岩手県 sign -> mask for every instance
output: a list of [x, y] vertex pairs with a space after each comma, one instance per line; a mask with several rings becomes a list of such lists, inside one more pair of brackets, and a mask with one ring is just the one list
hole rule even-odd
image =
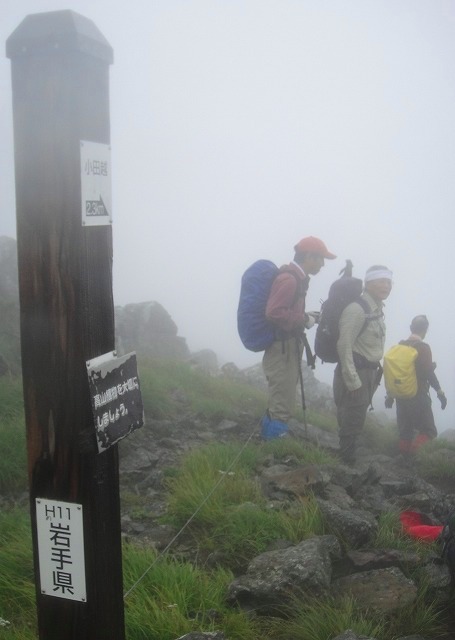
[[36, 514], [39, 562], [40, 588], [43, 595], [79, 601], [86, 602], [85, 559], [84, 550], [83, 521], [83, 510], [82, 505], [73, 503], [37, 498], [36, 502]]

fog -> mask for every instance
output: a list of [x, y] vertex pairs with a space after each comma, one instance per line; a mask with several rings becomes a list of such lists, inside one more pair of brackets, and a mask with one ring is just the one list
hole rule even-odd
[[[371, 264], [386, 264], [394, 273], [394, 288], [386, 305], [387, 347], [408, 335], [411, 317], [424, 312], [430, 318], [429, 342], [438, 365], [437, 372], [449, 402], [444, 414], [435, 400], [435, 417], [439, 431], [452, 426], [455, 412], [453, 275], [455, 182], [455, 3], [451, 0], [135, 0], [119, 4], [103, 0], [5, 0], [0, 27], [3, 43], [27, 14], [69, 8], [92, 20], [114, 48], [114, 63], [110, 70], [114, 235], [114, 294], [116, 304], [157, 300], [167, 309], [191, 349], [212, 348], [221, 362], [232, 361], [242, 367], [258, 362], [262, 356], [245, 351], [236, 333], [236, 312], [241, 274], [256, 258], [268, 258], [279, 264], [291, 261], [295, 242], [307, 235], [319, 236], [338, 257], [311, 280], [306, 308], [317, 309], [347, 258], [353, 259], [355, 275], [362, 277]], [[0, 60], [1, 141], [0, 235], [16, 237], [10, 60]], [[330, 382], [332, 365], [318, 365], [316, 376]], [[374, 405], [383, 406], [383, 392], [379, 392]]]

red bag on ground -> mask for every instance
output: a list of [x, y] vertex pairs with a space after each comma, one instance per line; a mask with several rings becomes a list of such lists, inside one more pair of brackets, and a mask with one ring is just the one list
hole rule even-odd
[[429, 524], [430, 520], [422, 514], [414, 511], [405, 511], [400, 514], [400, 519], [404, 532], [414, 539], [429, 543], [433, 542], [438, 538], [442, 531], [443, 527], [442, 525], [435, 525]]

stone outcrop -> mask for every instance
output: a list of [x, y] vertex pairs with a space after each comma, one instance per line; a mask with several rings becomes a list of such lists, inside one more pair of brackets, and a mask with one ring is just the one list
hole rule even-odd
[[249, 564], [246, 574], [234, 580], [229, 587], [228, 594], [228, 601], [261, 610], [262, 614], [273, 613], [273, 608], [282, 605], [287, 605], [293, 596], [305, 599], [305, 596], [310, 598], [327, 596], [330, 590], [333, 561], [341, 557], [341, 548], [335, 536], [320, 536], [309, 539], [285, 549], [266, 552], [258, 556]]
[[190, 354], [184, 338], [178, 337], [178, 329], [168, 312], [157, 302], [150, 301], [134, 304], [129, 304], [123, 307], [115, 306], [115, 319], [116, 345], [119, 355], [135, 351], [142, 356], [162, 357], [180, 359], [186, 359]]

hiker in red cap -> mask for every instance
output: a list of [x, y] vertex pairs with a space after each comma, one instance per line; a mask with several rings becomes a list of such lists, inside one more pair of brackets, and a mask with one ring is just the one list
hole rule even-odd
[[314, 326], [318, 313], [305, 313], [305, 298], [311, 276], [317, 274], [324, 265], [324, 260], [337, 258], [319, 238], [311, 236], [302, 239], [294, 247], [295, 253], [294, 260], [288, 265], [281, 268], [279, 274], [273, 282], [266, 306], [266, 318], [276, 329], [276, 338], [272, 344], [266, 348], [263, 359], [263, 368], [268, 384], [268, 406], [266, 414], [262, 419], [262, 435], [266, 440], [283, 436], [288, 430], [288, 422], [294, 411], [297, 386], [303, 349], [302, 340], [304, 329]]
[[[447, 400], [435, 373], [436, 364], [432, 361], [432, 352], [430, 347], [424, 340], [429, 327], [429, 321], [425, 315], [419, 315], [413, 318], [410, 326], [411, 334], [407, 340], [403, 340], [399, 343], [412, 347], [417, 351], [417, 356], [414, 362], [417, 391], [413, 397], [405, 398], [396, 398], [397, 423], [399, 434], [399, 451], [406, 457], [413, 454], [417, 449], [430, 439], [437, 437], [437, 431], [432, 410], [432, 404], [429, 391], [431, 386], [436, 392], [443, 411], [446, 406]], [[394, 400], [392, 396], [386, 395], [385, 408], [391, 408]]]

